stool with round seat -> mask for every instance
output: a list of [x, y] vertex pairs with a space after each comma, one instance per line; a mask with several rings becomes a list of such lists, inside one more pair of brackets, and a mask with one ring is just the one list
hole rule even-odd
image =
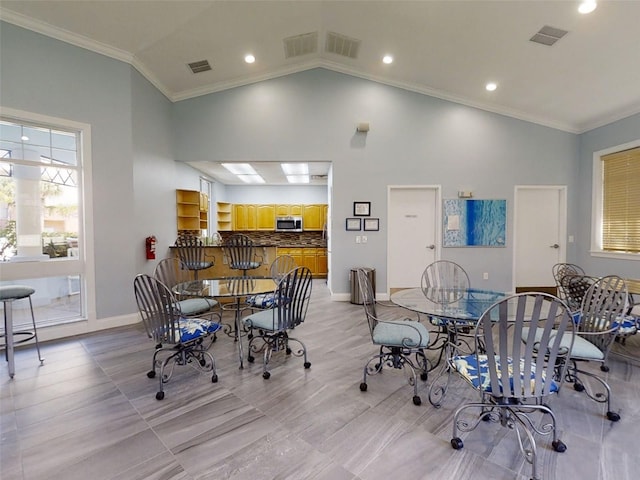
[[[36, 323], [31, 298], [35, 291], [32, 287], [24, 285], [6, 285], [0, 287], [0, 301], [2, 301], [4, 306], [4, 327], [5, 347], [5, 357], [8, 364], [9, 375], [12, 379], [15, 373], [14, 354], [14, 345], [34, 339], [40, 363], [42, 364], [44, 360], [41, 355], [38, 341]], [[12, 306], [14, 301], [24, 299], [28, 297], [32, 319], [33, 331], [13, 331], [13, 327]], [[26, 337], [19, 340], [15, 340], [15, 336]]]

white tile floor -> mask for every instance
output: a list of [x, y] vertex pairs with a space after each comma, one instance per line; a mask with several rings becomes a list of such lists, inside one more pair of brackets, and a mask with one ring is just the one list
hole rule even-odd
[[[412, 390], [401, 373], [389, 370], [370, 379], [368, 392], [359, 391], [364, 361], [377, 350], [370, 343], [362, 307], [344, 302], [330, 302], [324, 281], [316, 281], [307, 321], [295, 332], [308, 346], [312, 367], [305, 371], [300, 358], [274, 356], [271, 379], [263, 380], [259, 361], [239, 371], [234, 340], [222, 335], [211, 349], [218, 364], [219, 383], [212, 384], [209, 376], [184, 366], [167, 385], [164, 401], [155, 400], [156, 381], [146, 378], [154, 345], [137, 326], [44, 344], [45, 366], [40, 366], [32, 346], [16, 352], [16, 377], [10, 381], [4, 364], [0, 364], [0, 476], [3, 480], [24, 479], [339, 479], [525, 479], [531, 473], [518, 451], [514, 432], [492, 424], [483, 424], [464, 437], [465, 447], [457, 452], [450, 447], [452, 411], [461, 403], [476, 397], [462, 381], [454, 382], [442, 407], [436, 410], [426, 400], [427, 385], [421, 383], [422, 406], [412, 405]], [[613, 355], [608, 375], [613, 391], [614, 409], [622, 414], [621, 422], [611, 423], [604, 417], [604, 408], [567, 386], [552, 401], [568, 451], [562, 454], [554, 452], [547, 437], [538, 437], [539, 467], [542, 479], [635, 479], [640, 468], [640, 457], [635, 452], [640, 413], [640, 363]], [[640, 337], [627, 340], [626, 354], [640, 356]]]

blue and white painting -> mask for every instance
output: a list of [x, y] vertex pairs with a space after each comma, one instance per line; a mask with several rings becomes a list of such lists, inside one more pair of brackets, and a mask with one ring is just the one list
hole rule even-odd
[[504, 247], [506, 243], [506, 200], [444, 199], [443, 233], [444, 237], [443, 242], [443, 247]]

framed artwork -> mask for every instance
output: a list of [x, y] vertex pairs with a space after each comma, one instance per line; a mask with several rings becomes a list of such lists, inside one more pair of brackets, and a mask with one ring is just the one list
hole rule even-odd
[[370, 216], [370, 209], [371, 203], [369, 202], [354, 202], [354, 206], [353, 215], [356, 216]]
[[506, 200], [449, 199], [444, 199], [443, 204], [443, 247], [506, 247]]
[[360, 231], [361, 229], [361, 219], [359, 218], [347, 218], [346, 221], [346, 230], [349, 231]]
[[379, 218], [366, 218], [362, 220], [364, 220], [363, 229], [366, 231], [379, 231]]

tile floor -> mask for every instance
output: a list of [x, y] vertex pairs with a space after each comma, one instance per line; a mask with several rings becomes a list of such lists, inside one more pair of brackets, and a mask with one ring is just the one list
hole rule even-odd
[[[412, 390], [401, 372], [389, 370], [370, 379], [368, 392], [359, 391], [364, 361], [377, 350], [371, 345], [361, 306], [330, 301], [324, 281], [316, 281], [307, 320], [295, 333], [307, 345], [312, 367], [305, 371], [300, 358], [274, 356], [271, 379], [262, 379], [260, 361], [239, 370], [234, 340], [223, 334], [211, 348], [218, 365], [219, 383], [211, 384], [210, 376], [183, 366], [167, 386], [164, 401], [155, 400], [156, 381], [146, 378], [154, 345], [138, 325], [44, 344], [45, 365], [39, 366], [33, 347], [18, 350], [16, 376], [10, 381], [4, 364], [0, 365], [0, 476], [3, 480], [26, 479], [282, 479], [373, 480], [394, 478], [415, 479], [526, 479], [531, 471], [520, 455], [514, 433], [495, 424], [482, 424], [474, 431], [464, 435], [465, 448], [456, 452], [450, 445], [452, 412], [460, 404], [476, 397], [462, 381], [454, 381], [442, 407], [435, 410], [427, 401], [427, 385], [421, 382], [422, 406], [412, 405]], [[640, 457], [636, 452], [640, 414], [640, 362], [614, 355], [608, 375], [614, 394], [614, 408], [623, 418], [616, 424], [605, 419], [604, 408], [567, 386], [550, 402], [559, 418], [561, 437], [569, 448], [562, 455], [552, 451], [549, 438], [538, 436], [539, 473], [542, 479], [636, 479], [640, 468]], [[628, 339], [624, 354], [640, 356], [640, 337]], [[385, 316], [403, 315], [398, 308], [385, 308]]]

